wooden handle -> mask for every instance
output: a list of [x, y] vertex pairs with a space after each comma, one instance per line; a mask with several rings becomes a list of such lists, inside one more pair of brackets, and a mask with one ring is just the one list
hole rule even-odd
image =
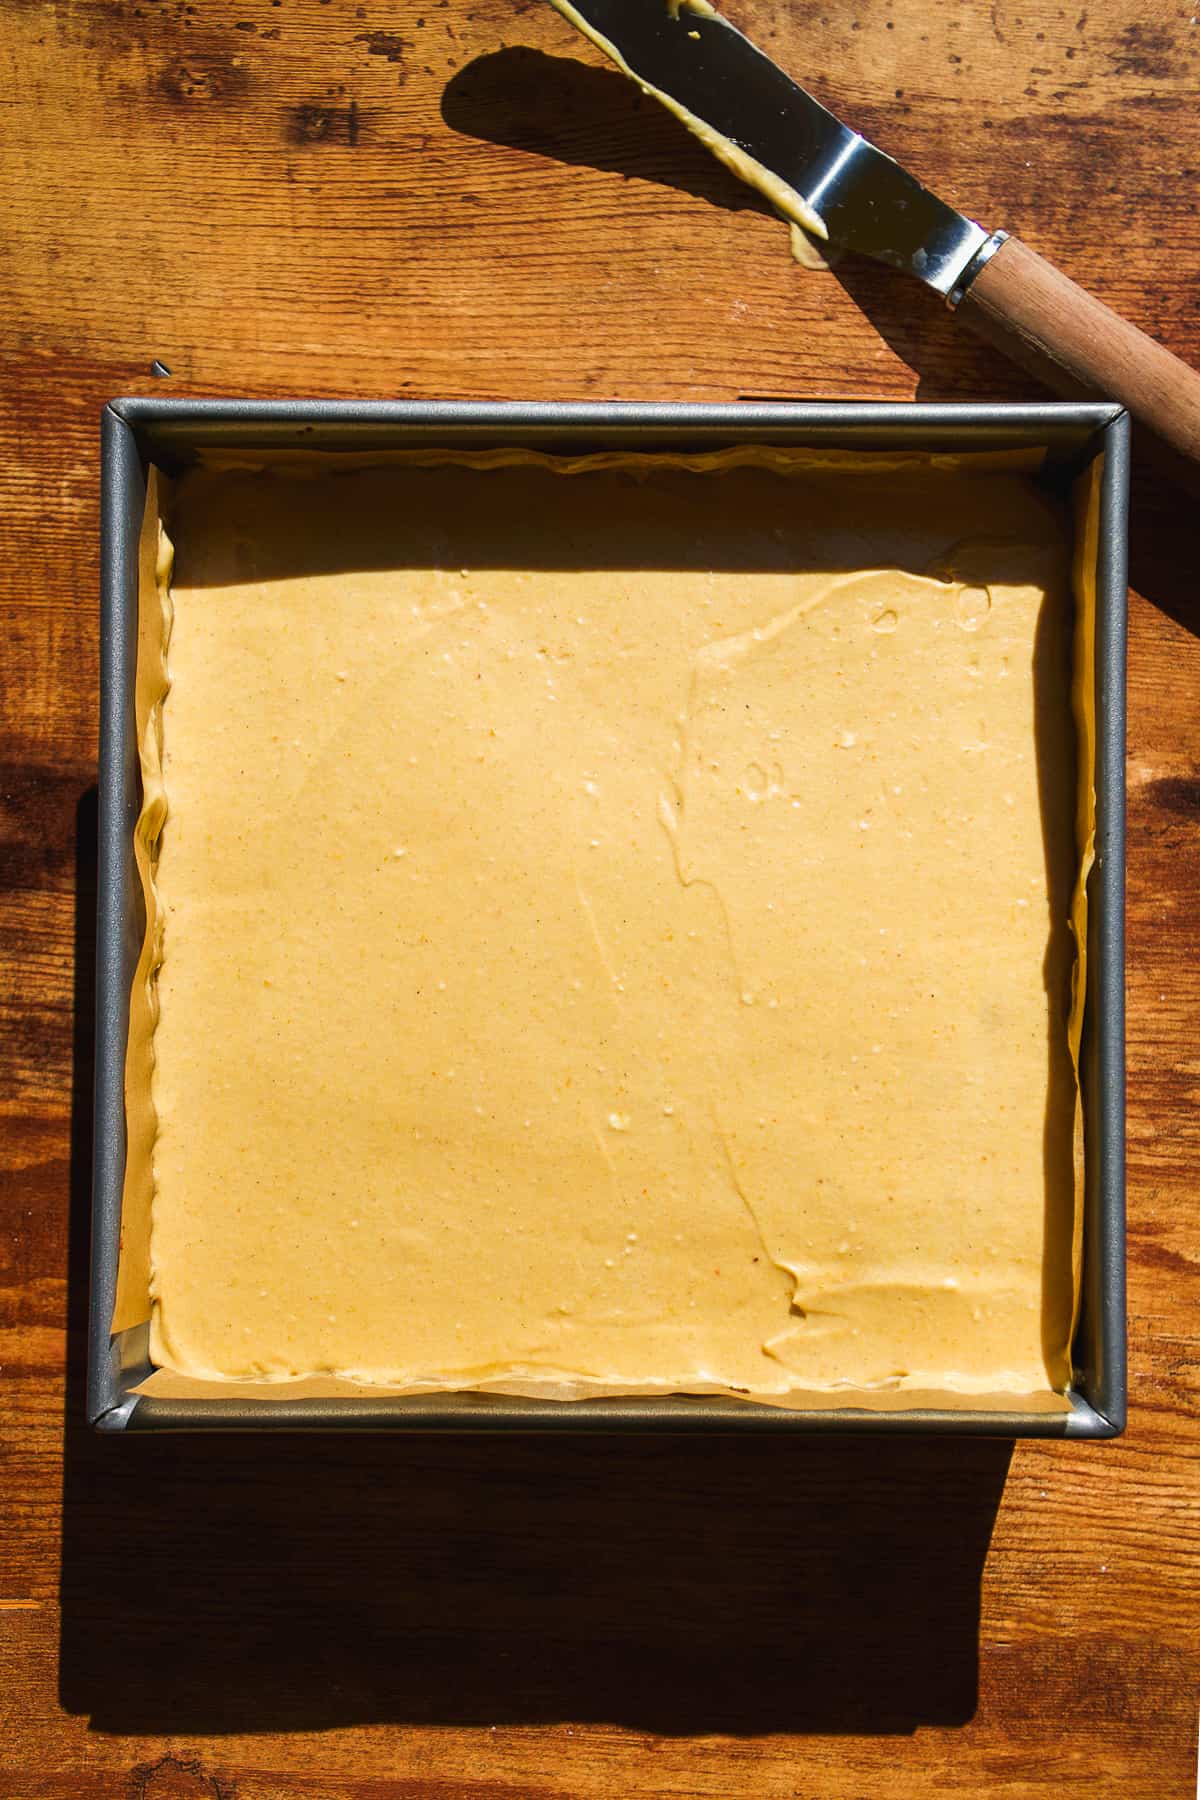
[[1071, 281], [1019, 240], [1009, 238], [975, 277], [958, 310], [973, 328], [1055, 390], [1070, 397], [1098, 397], [1123, 403], [1140, 428], [1138, 439], [1162, 452], [1189, 487], [1200, 491], [1200, 375]]

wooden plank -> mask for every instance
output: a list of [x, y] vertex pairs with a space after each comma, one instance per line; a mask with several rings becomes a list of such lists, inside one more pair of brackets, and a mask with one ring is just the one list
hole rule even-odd
[[[0, 670], [0, 1497], [0, 1787], [11, 1800], [485, 1796], [995, 1794], [1179, 1800], [1194, 1789], [1198, 1628], [1196, 1172], [1200, 964], [1193, 947], [1200, 855], [1200, 621], [1192, 512], [1148, 474], [1138, 476], [1131, 613], [1129, 866], [1131, 1430], [1114, 1446], [1007, 1445], [97, 1442], [82, 1427], [96, 706], [98, 412], [117, 391], [557, 398], [1020, 397], [1036, 390], [918, 290], [869, 267], [810, 276], [789, 262], [783, 228], [535, 0], [18, 0], [1, 9], [0, 504], [6, 524]], [[847, 0], [731, 0], [732, 15], [863, 129], [991, 226], [1005, 224], [1177, 353], [1200, 365], [1200, 261], [1193, 207], [1200, 162], [1200, 30], [1171, 1], [932, 1], [865, 12]]]

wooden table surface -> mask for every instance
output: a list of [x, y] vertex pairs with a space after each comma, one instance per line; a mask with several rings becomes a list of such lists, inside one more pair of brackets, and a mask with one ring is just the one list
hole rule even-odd
[[[0, 519], [0, 1168], [0, 1793], [5, 1800], [449, 1796], [1076, 1796], [1179, 1800], [1195, 1791], [1199, 1565], [1195, 1191], [1200, 1133], [1200, 605], [1198, 509], [1137, 474], [1130, 660], [1129, 1184], [1131, 1427], [1118, 1444], [103, 1440], [82, 1426], [95, 853], [98, 409], [116, 393], [582, 398], [1031, 397], [1029, 381], [965, 337], [930, 295], [870, 266], [808, 275], [789, 262], [783, 227], [537, 0], [9, 0], [0, 7]], [[731, 14], [836, 107], [976, 216], [1009, 226], [1183, 355], [1200, 364], [1200, 26], [1192, 0], [729, 1]]]

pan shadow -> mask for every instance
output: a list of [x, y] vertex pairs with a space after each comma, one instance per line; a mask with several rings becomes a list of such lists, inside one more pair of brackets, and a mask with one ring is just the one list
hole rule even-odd
[[1140, 455], [1135, 430], [1131, 496], [1129, 552], [1130, 584], [1136, 591], [1195, 636], [1200, 636], [1200, 581], [1196, 573], [1200, 560], [1200, 516], [1195, 497], [1185, 495], [1152, 461]]
[[1009, 1440], [594, 1439], [168, 1435], [97, 1437], [84, 1424], [93, 1062], [96, 817], [94, 789], [79, 806], [69, 1304], [59, 1686], [62, 1705], [101, 1732], [156, 1735], [311, 1729], [356, 1723], [486, 1724], [601, 1721], [668, 1734], [794, 1732], [908, 1733], [923, 1724], [962, 1725], [976, 1712], [980, 1580], [1012, 1452]]

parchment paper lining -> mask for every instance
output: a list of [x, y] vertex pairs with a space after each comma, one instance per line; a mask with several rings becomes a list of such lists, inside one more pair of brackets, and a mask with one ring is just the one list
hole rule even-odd
[[[152, 1099], [157, 969], [163, 949], [154, 883], [157, 848], [169, 806], [162, 779], [162, 711], [169, 687], [167, 660], [172, 617], [170, 591], [173, 551], [165, 523], [170, 489], [160, 471], [150, 469], [140, 548], [136, 725], [144, 795], [133, 851], [146, 913], [145, 936], [133, 983], [125, 1081], [128, 1140], [114, 1332], [145, 1322], [150, 1310], [150, 1226], [156, 1127]], [[603, 469], [637, 473], [665, 467], [707, 474], [749, 465], [791, 475], [815, 471], [1007, 473], [1036, 471], [1043, 459], [1038, 450], [943, 454], [741, 447], [699, 454], [611, 452], [564, 458], [527, 450], [449, 451], [426, 450], [332, 455], [305, 451], [272, 453], [269, 467], [315, 477], [359, 468], [456, 466], [482, 470], [537, 463], [565, 475]], [[1094, 646], [1101, 465], [1097, 461], [1076, 485], [1072, 577], [1076, 610], [1072, 699], [1079, 741], [1076, 834], [1080, 864], [1070, 915], [1076, 950], [1068, 1040], [1077, 1075], [1086, 990], [1087, 880], [1094, 856], [1095, 800]], [[1065, 1411], [1068, 1397], [1050, 1390], [1020, 1393], [849, 1386], [768, 1396], [697, 1383], [685, 1391], [789, 1409], [816, 1410], [850, 1406], [877, 1411], [921, 1409]], [[434, 1379], [399, 1388], [327, 1373], [285, 1381], [242, 1382], [202, 1380], [159, 1368], [134, 1391], [161, 1397], [214, 1400], [381, 1397], [463, 1391], [459, 1382]], [[616, 1386], [533, 1371], [472, 1385], [471, 1392], [565, 1402], [616, 1397], [660, 1396], [682, 1391], [673, 1385]], [[1075, 1323], [1079, 1304], [1084, 1172], [1082, 1100], [1076, 1079], [1075, 1201], [1070, 1233]], [[205, 467], [250, 470], [268, 466], [262, 456], [223, 452], [205, 457]]]

